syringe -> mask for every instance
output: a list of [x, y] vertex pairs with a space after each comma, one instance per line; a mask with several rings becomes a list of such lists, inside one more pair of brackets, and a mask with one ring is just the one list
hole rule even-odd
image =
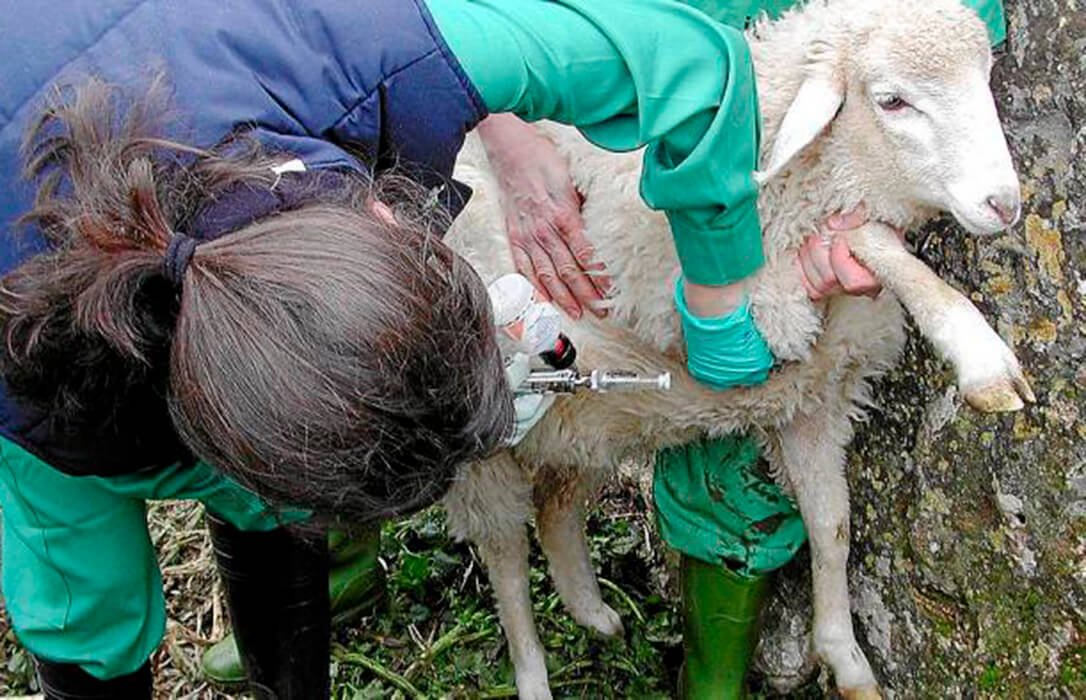
[[620, 392], [651, 390], [665, 391], [671, 388], [671, 374], [667, 372], [647, 376], [621, 370], [593, 370], [587, 375], [582, 375], [574, 368], [559, 370], [532, 370], [522, 385], [528, 391], [540, 393], [549, 393], [572, 394], [582, 391], [609, 392], [613, 391]]

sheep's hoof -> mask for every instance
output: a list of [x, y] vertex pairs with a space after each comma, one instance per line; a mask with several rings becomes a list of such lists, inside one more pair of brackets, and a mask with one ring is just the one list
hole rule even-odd
[[1021, 410], [1026, 403], [1034, 403], [1036, 398], [1013, 352], [986, 324], [979, 330], [973, 350], [974, 356], [957, 363], [960, 384], [964, 398], [975, 409], [982, 412], [1004, 412]]
[[1026, 402], [1032, 403], [1036, 400], [1034, 394], [1025, 378], [1019, 374], [1016, 376], [1008, 377], [982, 387], [962, 390], [966, 401], [975, 409], [982, 412], [1005, 412], [1022, 410]]
[[871, 685], [852, 688], [839, 688], [838, 692], [843, 700], [881, 700], [882, 696], [877, 685]]
[[583, 626], [592, 630], [602, 637], [610, 639], [622, 637], [626, 634], [620, 615], [608, 605], [603, 604], [589, 615], [574, 615], [575, 620]]

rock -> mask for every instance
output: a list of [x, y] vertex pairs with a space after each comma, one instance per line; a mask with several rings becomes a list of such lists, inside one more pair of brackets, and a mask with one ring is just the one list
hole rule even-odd
[[[848, 462], [853, 504], [850, 582], [857, 635], [888, 695], [895, 697], [1086, 697], [1086, 390], [1086, 7], [1082, 0], [1006, 0], [1010, 40], [994, 71], [993, 85], [1023, 186], [1023, 218], [1013, 231], [994, 238], [973, 238], [951, 222], [938, 223], [923, 233], [922, 257], [936, 272], [975, 301], [992, 324], [1012, 344], [1038, 396], [1038, 404], [1016, 415], [981, 415], [956, 399], [951, 372], [913, 332], [901, 365], [875, 388], [881, 408], [859, 432]], [[812, 675], [810, 663], [796, 655], [809, 633], [810, 597], [796, 594], [810, 585], [805, 562], [796, 561], [782, 572], [782, 593], [773, 601], [757, 662], [765, 682], [785, 692]]]

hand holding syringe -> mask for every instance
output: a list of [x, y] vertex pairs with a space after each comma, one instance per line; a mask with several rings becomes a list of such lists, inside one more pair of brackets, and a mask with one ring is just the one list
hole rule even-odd
[[512, 358], [516, 353], [539, 356], [550, 369], [533, 369], [514, 390], [518, 392], [541, 394], [570, 394], [582, 391], [608, 392], [615, 391], [670, 390], [670, 374], [666, 372], [648, 376], [640, 376], [627, 371], [597, 369], [584, 376], [573, 365], [577, 353], [570, 340], [560, 332], [561, 317], [551, 305], [540, 299], [529, 281], [519, 274], [509, 274], [495, 281], [489, 288], [495, 315], [495, 324], [500, 328], [499, 343], [506, 346], [503, 353]]

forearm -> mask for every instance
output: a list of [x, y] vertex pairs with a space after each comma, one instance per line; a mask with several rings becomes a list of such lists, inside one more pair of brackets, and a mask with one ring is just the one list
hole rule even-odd
[[489, 116], [481, 122], [476, 128], [488, 157], [492, 163], [496, 160], [507, 160], [506, 154], [515, 151], [516, 146], [522, 141], [528, 130], [533, 128], [511, 113], [496, 113]]
[[747, 276], [762, 264], [760, 228], [755, 208], [756, 187], [752, 178], [757, 156], [757, 122], [752, 69], [746, 45], [740, 32], [705, 20], [702, 14], [663, 0], [631, 0], [603, 5], [589, 0], [542, 2], [538, 0], [428, 0], [440, 29], [492, 111], [511, 111], [529, 120], [545, 118], [577, 125], [594, 143], [613, 150], [628, 150], [648, 144], [641, 193], [649, 205], [668, 212], [685, 275], [695, 283], [724, 284]]

